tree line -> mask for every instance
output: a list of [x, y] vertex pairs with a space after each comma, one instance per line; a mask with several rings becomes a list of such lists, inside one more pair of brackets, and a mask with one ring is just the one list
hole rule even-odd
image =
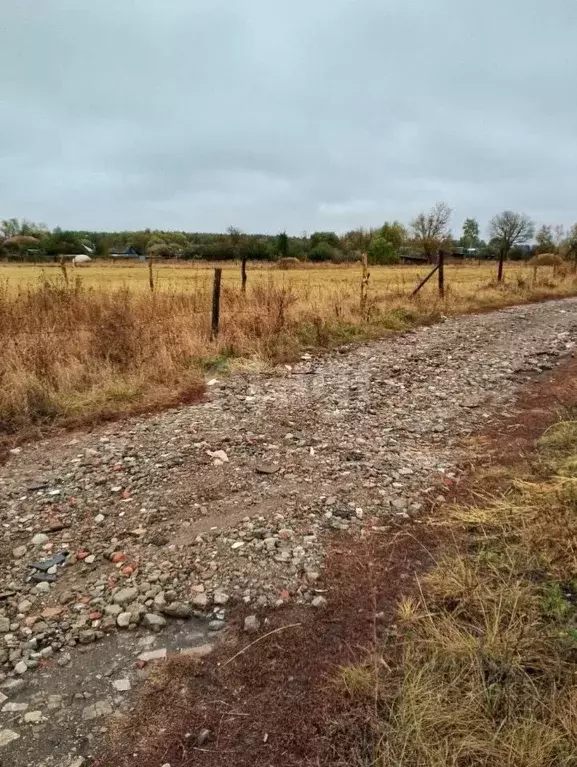
[[299, 236], [248, 234], [235, 227], [229, 227], [226, 233], [198, 233], [153, 230], [113, 232], [50, 230], [45, 225], [22, 219], [7, 219], [0, 222], [0, 259], [27, 261], [57, 260], [61, 256], [83, 254], [101, 258], [109, 257], [113, 251], [128, 249], [144, 257], [164, 259], [204, 260], [208, 261], [297, 259], [301, 261], [343, 263], [357, 260], [365, 252], [371, 265], [397, 264], [405, 258], [419, 257], [434, 264], [440, 251], [464, 257], [498, 260], [500, 276], [503, 262], [508, 259], [527, 259], [537, 254], [552, 253], [577, 260], [577, 223], [567, 230], [560, 226], [544, 224], [539, 229], [527, 215], [505, 210], [492, 218], [487, 229], [487, 239], [482, 239], [479, 223], [475, 218], [466, 218], [459, 237], [454, 237], [451, 231], [451, 208], [445, 203], [438, 203], [430, 210], [419, 214], [406, 226], [397, 221], [386, 222], [380, 227], [368, 229], [359, 228], [340, 235], [331, 231], [321, 231]]

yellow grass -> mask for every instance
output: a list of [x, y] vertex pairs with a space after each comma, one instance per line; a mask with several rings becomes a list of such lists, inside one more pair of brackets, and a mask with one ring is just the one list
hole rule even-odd
[[409, 294], [430, 267], [372, 267], [365, 314], [360, 313], [361, 265], [305, 267], [285, 272], [270, 265], [250, 265], [247, 296], [240, 293], [240, 267], [235, 264], [224, 264], [220, 335], [216, 341], [210, 341], [211, 265], [160, 264], [154, 267], [155, 293], [149, 293], [147, 265], [94, 263], [84, 268], [68, 268], [68, 286], [58, 266], [0, 265], [0, 434], [23, 434], [51, 423], [77, 423], [142, 408], [162, 406], [194, 397], [202, 387], [205, 374], [224, 368], [231, 359], [249, 359], [261, 364], [293, 360], [306, 349], [328, 347], [342, 342], [371, 338], [436, 320], [441, 316], [577, 293], [577, 282], [572, 272], [543, 267], [536, 277], [531, 266], [507, 265], [505, 286], [494, 285], [495, 264], [451, 265], [446, 268], [447, 297], [439, 299], [434, 278], [414, 300]]

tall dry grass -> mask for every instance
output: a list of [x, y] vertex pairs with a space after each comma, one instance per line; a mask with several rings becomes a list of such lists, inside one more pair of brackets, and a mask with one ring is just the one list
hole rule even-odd
[[326, 270], [322, 282], [307, 282], [300, 274], [295, 281], [272, 271], [249, 283], [246, 298], [235, 283], [223, 283], [220, 335], [216, 341], [210, 341], [210, 282], [206, 278], [196, 278], [181, 290], [177, 282], [152, 293], [126, 285], [87, 285], [78, 274], [67, 285], [60, 275], [27, 284], [0, 283], [0, 435], [25, 435], [53, 423], [80, 423], [140, 409], [156, 407], [193, 399], [202, 389], [205, 371], [235, 358], [253, 358], [265, 363], [294, 360], [304, 349], [332, 346], [343, 342], [376, 337], [388, 331], [406, 329], [419, 324], [431, 322], [444, 315], [575, 293], [577, 285], [572, 274], [543, 275], [537, 282], [518, 277], [502, 287], [478, 282], [478, 270], [447, 269], [447, 296], [442, 302], [437, 296], [434, 285], [428, 285], [416, 299], [409, 298], [413, 283], [406, 284], [401, 271], [387, 283], [380, 272], [369, 289], [362, 315], [360, 308], [360, 271]]

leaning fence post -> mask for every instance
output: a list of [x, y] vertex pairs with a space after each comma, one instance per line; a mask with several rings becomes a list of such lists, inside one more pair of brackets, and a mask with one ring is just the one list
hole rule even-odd
[[445, 253], [441, 250], [438, 257], [438, 288], [440, 297], [444, 297], [445, 293], [444, 282], [444, 261]]
[[214, 273], [214, 277], [212, 301], [212, 311], [211, 334], [211, 340], [214, 340], [218, 335], [219, 327], [220, 305], [221, 283], [222, 268], [215, 268]]
[[149, 287], [151, 292], [154, 292], [155, 284], [154, 286], [153, 265], [153, 260], [150, 256], [148, 259], [148, 267]]

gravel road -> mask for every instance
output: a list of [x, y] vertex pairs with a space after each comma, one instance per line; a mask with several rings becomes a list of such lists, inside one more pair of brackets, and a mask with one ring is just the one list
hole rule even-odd
[[[577, 300], [570, 299], [451, 319], [441, 324], [319, 357], [306, 356], [296, 365], [279, 367], [270, 375], [240, 374], [210, 382], [206, 402], [25, 446], [12, 454], [0, 471], [0, 765], [80, 767], [93, 754], [108, 716], [129, 707], [137, 657], [145, 648], [172, 651], [199, 644], [201, 654], [226, 623], [227, 611], [237, 602], [256, 615], [291, 601], [323, 608], [323, 545], [333, 529], [356, 533], [378, 521], [418, 515], [425, 500], [442, 500], [443, 489], [458, 473], [463, 456], [462, 439], [510, 407], [523, 383], [572, 354], [577, 340]], [[258, 619], [252, 617], [246, 629], [258, 630]], [[106, 662], [114, 671], [103, 675]]]

